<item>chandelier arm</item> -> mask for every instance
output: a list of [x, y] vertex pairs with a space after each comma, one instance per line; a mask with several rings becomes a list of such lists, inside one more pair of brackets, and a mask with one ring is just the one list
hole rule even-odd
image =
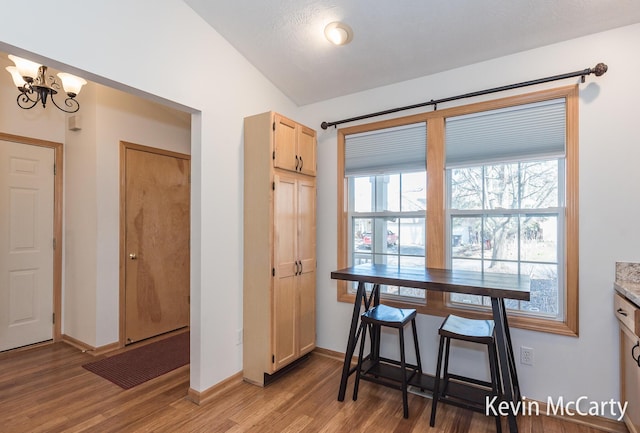
[[78, 102], [73, 98], [66, 98], [64, 102], [64, 106], [69, 107], [69, 109], [61, 107], [61, 106], [57, 104], [54, 98], [54, 95], [52, 94], [50, 99], [57, 108], [67, 113], [74, 113], [78, 111], [80, 107]]
[[39, 99], [37, 96], [35, 100], [30, 98], [29, 94], [26, 92], [22, 92], [18, 94], [17, 99], [17, 104], [20, 108], [25, 109], [30, 109], [34, 107], [37, 103]]

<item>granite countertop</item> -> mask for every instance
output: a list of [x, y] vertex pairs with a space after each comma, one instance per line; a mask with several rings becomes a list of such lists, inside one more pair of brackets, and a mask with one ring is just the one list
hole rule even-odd
[[640, 263], [636, 263], [616, 262], [616, 278], [614, 284], [614, 290], [619, 293], [640, 308]]

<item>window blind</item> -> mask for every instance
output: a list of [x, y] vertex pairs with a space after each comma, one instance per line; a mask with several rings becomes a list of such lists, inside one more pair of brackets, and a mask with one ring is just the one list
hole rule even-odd
[[446, 167], [450, 168], [542, 157], [561, 157], [565, 155], [566, 128], [566, 116], [565, 99], [564, 98], [453, 117], [446, 119]]
[[345, 137], [345, 176], [372, 175], [423, 170], [426, 170], [426, 151], [427, 141], [426, 122], [419, 123], [349, 135]]

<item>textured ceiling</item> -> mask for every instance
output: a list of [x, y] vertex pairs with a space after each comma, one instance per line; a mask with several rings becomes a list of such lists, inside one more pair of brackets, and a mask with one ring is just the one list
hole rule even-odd
[[[640, 0], [326, 0], [183, 0], [188, 4], [280, 89], [299, 105], [303, 105], [430, 74], [622, 26], [640, 22]], [[354, 31], [353, 41], [345, 46], [335, 47], [324, 38], [324, 25], [337, 20], [347, 23]]]

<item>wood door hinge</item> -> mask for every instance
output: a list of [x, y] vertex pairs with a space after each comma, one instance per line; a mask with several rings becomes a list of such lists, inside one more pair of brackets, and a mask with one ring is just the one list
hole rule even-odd
[[275, 190], [275, 182], [272, 182], [272, 190]]
[[275, 355], [272, 354], [272, 363], [275, 363]]
[[272, 276], [275, 276], [275, 268], [272, 268]]
[[276, 129], [276, 124], [275, 120], [272, 124], [272, 130], [275, 131]]
[[55, 313], [52, 313], [52, 324], [55, 324]]
[[53, 250], [56, 250], [56, 244], [57, 246], [56, 238], [53, 238]]
[[275, 149], [272, 153], [272, 159], [275, 160], [276, 158], [276, 156]]
[[57, 174], [57, 164], [54, 163], [53, 168], [53, 175], [56, 176]]

